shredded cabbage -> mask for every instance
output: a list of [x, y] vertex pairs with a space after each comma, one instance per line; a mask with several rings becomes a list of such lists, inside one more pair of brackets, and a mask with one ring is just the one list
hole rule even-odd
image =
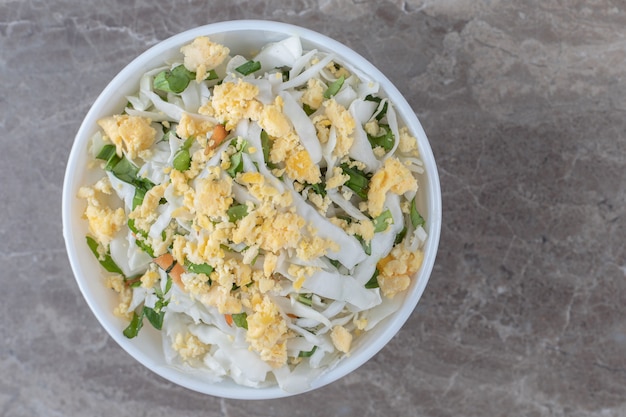
[[[206, 55], [199, 68], [189, 67], [185, 55], [196, 41], [177, 58], [145, 73], [125, 109], [102, 126], [93, 138], [90, 151], [104, 172], [100, 183], [85, 187], [103, 198], [88, 198], [88, 208], [104, 213], [100, 219], [88, 218], [91, 235], [110, 234], [110, 241], [100, 241], [101, 262], [106, 253], [119, 268], [125, 284], [116, 313], [136, 318], [123, 333], [133, 338], [146, 320], [162, 331], [164, 357], [169, 364], [214, 382], [227, 378], [252, 388], [277, 385], [290, 392], [306, 391], [313, 380], [350, 353], [352, 339], [373, 328], [400, 307], [407, 286], [421, 265], [421, 251], [428, 235], [414, 199], [419, 196], [418, 179], [423, 170], [416, 141], [409, 133], [375, 80], [343, 63], [334, 54], [304, 50], [298, 36], [265, 46], [255, 57], [231, 56], [226, 48], [199, 37], [218, 51], [227, 51], [225, 60]], [[106, 217], [118, 207], [124, 210], [125, 225]], [[209, 74], [204, 80], [196, 80], [196, 71]], [[242, 68], [260, 68], [247, 74]], [[340, 90], [331, 92], [331, 83]]]

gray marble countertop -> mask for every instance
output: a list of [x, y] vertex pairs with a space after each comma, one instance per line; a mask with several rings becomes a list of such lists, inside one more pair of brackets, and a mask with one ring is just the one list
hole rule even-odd
[[[0, 226], [0, 256], [2, 284], [0, 342], [0, 416], [236, 416], [625, 416], [626, 412], [626, 3], [615, 0], [578, 1], [416, 0], [169, 1], [150, 1], [6, 0], [0, 2], [0, 119], [3, 175]], [[70, 269], [61, 232], [61, 191], [66, 160], [75, 134], [91, 103], [120, 69], [146, 48], [180, 31], [211, 22], [244, 18], [262, 18], [298, 24], [338, 39], [369, 59], [400, 88], [421, 120], [431, 142], [440, 170], [444, 206], [441, 244], [433, 274], [418, 308], [392, 342], [369, 362], [347, 377], [316, 391], [287, 399], [251, 402], [226, 400], [195, 393], [157, 377], [126, 354], [100, 327], [80, 293]]]

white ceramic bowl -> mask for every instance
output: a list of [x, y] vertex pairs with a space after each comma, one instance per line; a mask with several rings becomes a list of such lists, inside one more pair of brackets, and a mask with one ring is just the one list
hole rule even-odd
[[160, 335], [150, 326], [145, 326], [138, 338], [128, 339], [121, 334], [127, 323], [111, 314], [117, 297], [105, 289], [101, 276], [103, 271], [84, 242], [88, 227], [82, 217], [85, 203], [76, 197], [79, 188], [96, 180], [88, 177], [88, 141], [97, 129], [96, 120], [121, 111], [126, 102], [124, 96], [136, 92], [142, 74], [179, 54], [180, 47], [203, 35], [229, 47], [233, 54], [249, 55], [263, 45], [295, 35], [300, 37], [304, 48], [331, 51], [352, 67], [357, 68], [379, 81], [383, 92], [394, 103], [398, 115], [417, 139], [420, 153], [426, 172], [420, 180], [420, 209], [426, 220], [425, 228], [429, 234], [424, 250], [425, 254], [423, 264], [406, 293], [402, 307], [379, 325], [356, 340], [349, 357], [343, 359], [337, 366], [313, 381], [311, 389], [322, 387], [352, 372], [380, 351], [400, 329], [414, 310], [424, 290], [432, 270], [438, 246], [441, 222], [441, 194], [436, 164], [426, 136], [415, 114], [402, 95], [384, 75], [365, 59], [341, 43], [313, 31], [292, 25], [268, 21], [243, 20], [216, 23], [186, 31], [161, 42], [137, 57], [116, 76], [98, 97], [86, 116], [76, 136], [66, 169], [62, 200], [63, 232], [69, 258], [76, 280], [85, 299], [100, 323], [117, 343], [133, 357], [155, 373], [175, 383], [196, 391], [220, 397], [240, 399], [268, 399], [292, 395], [278, 387], [264, 388], [247, 388], [228, 380], [217, 384], [208, 382], [198, 375], [184, 373], [167, 365], [162, 351]]

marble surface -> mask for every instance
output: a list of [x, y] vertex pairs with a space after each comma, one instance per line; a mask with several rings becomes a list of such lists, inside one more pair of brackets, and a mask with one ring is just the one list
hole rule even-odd
[[[626, 408], [626, 4], [618, 0], [545, 0], [541, 1], [461, 0], [367, 0], [159, 1], [0, 0], [0, 166], [5, 167], [1, 184], [0, 251], [2, 294], [0, 302], [0, 416], [452, 416], [625, 416]], [[423, 123], [439, 165], [444, 205], [442, 237], [437, 262], [421, 303], [396, 338], [370, 362], [342, 380], [311, 393], [285, 399], [260, 402], [231, 401], [198, 394], [164, 381], [134, 361], [100, 328], [81, 295], [70, 270], [61, 233], [61, 191], [65, 165], [75, 132], [92, 102], [119, 69], [151, 45], [182, 30], [214, 21], [258, 17], [298, 24], [332, 36], [373, 61], [404, 93]]]

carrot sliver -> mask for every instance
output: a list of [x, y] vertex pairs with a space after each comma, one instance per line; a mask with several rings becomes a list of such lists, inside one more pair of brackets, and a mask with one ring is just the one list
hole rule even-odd
[[225, 318], [226, 322], [229, 326], [232, 326], [233, 324], [233, 319], [231, 314], [225, 314]]
[[174, 282], [182, 289], [184, 289], [184, 283], [183, 285], [181, 274], [185, 273], [185, 269], [178, 263], [171, 269], [170, 274], [171, 278], [172, 277], [173, 282]]
[[174, 262], [174, 260], [173, 256], [169, 253], [163, 253], [165, 254], [161, 255], [154, 259], [154, 262], [162, 269], [167, 271], [171, 266]]
[[209, 141], [205, 150], [205, 154], [208, 154], [209, 151], [214, 148], [221, 144], [228, 135], [228, 131], [226, 130], [224, 125], [219, 124], [214, 127], [212, 135]]

